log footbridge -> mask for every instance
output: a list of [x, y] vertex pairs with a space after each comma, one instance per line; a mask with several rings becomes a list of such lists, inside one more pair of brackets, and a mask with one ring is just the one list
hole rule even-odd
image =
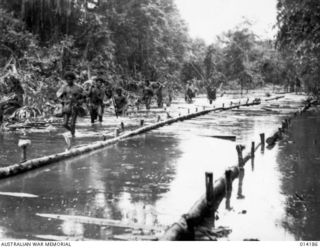
[[260, 134], [260, 143], [256, 145], [252, 141], [251, 151], [243, 158], [242, 152], [245, 146], [237, 145], [236, 148], [238, 155], [238, 164], [226, 170], [224, 177], [219, 178], [213, 184], [213, 173], [205, 173], [206, 192], [191, 208], [188, 213], [182, 215], [181, 219], [169, 227], [161, 238], [160, 240], [165, 241], [195, 240], [195, 228], [201, 225], [206, 217], [211, 217], [214, 225], [215, 213], [217, 211], [222, 200], [226, 197], [226, 205], [227, 209], [230, 204], [230, 200], [232, 188], [232, 182], [237, 178], [239, 178], [239, 182], [238, 197], [241, 198], [242, 194], [242, 187], [241, 187], [244, 176], [244, 165], [250, 160], [254, 160], [255, 152], [261, 147], [262, 152], [264, 152], [266, 143], [268, 144], [267, 148], [272, 149], [278, 140], [282, 139], [282, 135], [290, 126], [291, 120], [299, 115], [301, 115], [309, 109], [313, 105], [319, 103], [316, 101], [307, 101], [304, 107], [300, 109], [290, 118], [284, 120], [281, 127], [271, 136], [265, 140], [265, 133]]
[[[122, 140], [160, 128], [166, 125], [170, 125], [174, 123], [191, 119], [204, 115], [211, 113], [209, 112], [223, 111], [256, 105], [261, 104], [261, 100], [256, 99], [251, 102], [247, 99], [246, 103], [241, 104], [241, 101], [236, 104], [231, 102], [229, 107], [225, 107], [224, 103], [222, 107], [206, 109], [205, 108], [199, 112], [197, 108], [195, 113], [189, 113], [185, 115], [181, 115], [177, 117], [173, 118], [168, 115], [168, 119], [162, 121], [158, 116], [157, 122], [146, 126], [144, 126], [144, 120], [139, 121], [141, 127], [135, 130], [119, 135], [119, 129], [115, 129], [115, 137], [111, 139], [105, 140], [105, 136], [101, 135], [103, 140], [91, 144], [73, 148], [64, 152], [43, 157], [29, 160], [26, 159], [26, 146], [23, 146], [23, 157], [20, 163], [15, 164], [5, 167], [0, 168], [0, 179], [12, 176], [48, 165], [54, 163], [74, 157], [102, 149], [106, 147], [116, 143]], [[122, 130], [124, 127], [122, 125]]]
[[[251, 151], [244, 158], [242, 154], [244, 147], [240, 145], [236, 146], [238, 157], [238, 164], [225, 171], [225, 175], [213, 182], [213, 173], [206, 173], [205, 177], [206, 187], [206, 192], [194, 205], [186, 214], [182, 215], [181, 219], [168, 228], [160, 240], [194, 240], [195, 228], [202, 223], [205, 217], [214, 215], [224, 197], [226, 197], [226, 207], [231, 196], [232, 186], [232, 182], [239, 177], [239, 186], [244, 176], [244, 166], [249, 160], [253, 160], [255, 156], [255, 152], [260, 148], [264, 151], [265, 147], [265, 143], [267, 140], [268, 148], [272, 148], [275, 144], [282, 136], [281, 134], [287, 130], [290, 126], [291, 119], [306, 112], [313, 104], [317, 104], [317, 101], [308, 101], [304, 107], [295, 113], [293, 117], [285, 120], [275, 134], [265, 140], [265, 134], [260, 134], [260, 143], [256, 145], [255, 142], [252, 142]], [[188, 110], [188, 114], [172, 118], [168, 115], [168, 119], [161, 121], [159, 116], [156, 123], [145, 126], [143, 120], [140, 121], [140, 128], [120, 135], [117, 129], [114, 138], [105, 141], [105, 135], [101, 135], [103, 140], [84, 146], [71, 149], [61, 153], [34, 159], [26, 160], [26, 151], [23, 149], [23, 158], [22, 162], [6, 167], [0, 168], [0, 179], [12, 176], [50, 164], [105, 148], [122, 140], [160, 128], [166, 125], [170, 125], [174, 123], [191, 119], [214, 112], [238, 109], [241, 107], [247, 107], [261, 104], [261, 100], [256, 99], [250, 102], [249, 99], [244, 103], [239, 102], [235, 104], [231, 102], [229, 107], [222, 106], [222, 107], [206, 109], [192, 113]], [[21, 147], [25, 149], [28, 143], [20, 143]], [[238, 196], [241, 197], [241, 191], [238, 191]], [[274, 100], [280, 99], [276, 97]]]

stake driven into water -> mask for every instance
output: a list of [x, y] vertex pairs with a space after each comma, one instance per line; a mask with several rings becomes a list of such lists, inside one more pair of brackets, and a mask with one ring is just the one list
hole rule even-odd
[[[92, 144], [86, 145], [81, 147], [73, 148], [64, 152], [30, 160], [5, 167], [0, 168], [0, 178], [4, 178], [15, 175], [34, 169], [57, 162], [74, 157], [102, 149], [106, 147], [116, 143], [122, 140], [160, 128], [164, 126], [183, 121], [191, 119], [217, 111], [221, 111], [234, 109], [239, 107], [248, 106], [248, 104], [241, 104], [226, 108], [215, 108], [209, 109], [195, 113], [193, 113], [172, 118], [152, 124], [145, 126], [143, 126], [133, 131], [130, 131], [119, 136], [118, 129], [115, 130], [115, 138], [104, 141], [99, 141]], [[262, 102], [254, 100], [249, 106], [259, 105]]]

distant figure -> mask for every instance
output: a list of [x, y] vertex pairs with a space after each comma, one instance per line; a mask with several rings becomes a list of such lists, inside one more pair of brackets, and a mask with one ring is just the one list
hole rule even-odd
[[124, 115], [127, 109], [128, 105], [128, 101], [126, 97], [123, 94], [122, 88], [117, 88], [116, 91], [116, 95], [114, 97], [115, 112], [117, 116], [121, 116]]
[[76, 80], [76, 75], [72, 72], [67, 72], [64, 76], [65, 81], [66, 79], [67, 85], [64, 85], [58, 90], [57, 94], [58, 99], [59, 98], [63, 105], [63, 116], [64, 120], [63, 125], [66, 129], [70, 131], [72, 136], [74, 137], [75, 136], [75, 132], [76, 120], [78, 115], [81, 108], [81, 105], [83, 102], [84, 97], [82, 88], [74, 84], [75, 78]]
[[91, 123], [94, 124], [95, 121], [98, 117], [101, 124], [103, 120], [104, 106], [104, 102], [103, 102], [105, 94], [105, 90], [102, 83], [106, 83], [104, 79], [100, 77], [97, 77], [90, 89], [88, 96], [89, 98], [89, 107], [91, 119]]
[[8, 87], [9, 88], [4, 90], [4, 95], [0, 100], [0, 124], [2, 124], [4, 114], [10, 114], [12, 113], [19, 108], [23, 107], [23, 99], [24, 91], [19, 80], [15, 77], [13, 76], [9, 76], [11, 77], [7, 78]]
[[163, 106], [163, 85], [158, 82], [152, 85], [153, 89], [157, 98], [157, 104], [158, 108], [162, 108]]
[[212, 102], [216, 100], [216, 91], [217, 93], [216, 87], [215, 87], [212, 85], [208, 85], [207, 88], [207, 96], [210, 104], [211, 106]]
[[185, 96], [185, 101], [190, 104], [191, 103], [193, 102], [193, 98], [195, 97], [195, 91], [193, 86], [191, 82], [190, 81], [187, 85]]
[[145, 83], [143, 90], [143, 95], [142, 100], [145, 104], [146, 105], [146, 109], [149, 110], [150, 108], [152, 98], [154, 95], [154, 93], [151, 87], [150, 86], [150, 81], [148, 80], [146, 80]]
[[296, 83], [295, 87], [296, 89], [296, 94], [300, 93], [301, 91], [301, 81], [298, 76], [297, 78], [296, 76]]
[[171, 106], [171, 104], [173, 100], [174, 91], [172, 83], [168, 83], [166, 84], [167, 86], [167, 97], [168, 95], [167, 99], [167, 103], [166, 101], [167, 106]]

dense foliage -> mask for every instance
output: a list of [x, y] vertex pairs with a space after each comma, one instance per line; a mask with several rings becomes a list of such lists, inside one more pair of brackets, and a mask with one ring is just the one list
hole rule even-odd
[[309, 86], [310, 90], [317, 91], [320, 74], [320, 2], [317, 0], [294, 1], [290, 0], [278, 0], [278, 20], [279, 32], [277, 38], [277, 45], [283, 52], [288, 59], [292, 61], [291, 66], [296, 73], [302, 78], [305, 83]]
[[[221, 35], [216, 43], [208, 45], [201, 39], [189, 38], [187, 26], [181, 17], [173, 0], [23, 0], [0, 0], [0, 85], [3, 85], [4, 77], [9, 73], [16, 73], [21, 80], [26, 91], [26, 104], [42, 109], [46, 102], [55, 99], [55, 92], [61, 83], [61, 78], [65, 71], [74, 70], [79, 76], [80, 83], [94, 75], [103, 74], [114, 84], [125, 85], [129, 82], [136, 82], [146, 80], [159, 81], [183, 91], [187, 82], [191, 80], [196, 83], [201, 92], [211, 83], [217, 87], [223, 84], [232, 88], [253, 88], [267, 83], [278, 84], [291, 84], [297, 76], [297, 62], [303, 63], [304, 67], [299, 67], [301, 76], [312, 77], [318, 73], [318, 38], [312, 34], [319, 32], [317, 24], [311, 31], [309, 23], [317, 23], [318, 14], [311, 11], [317, 2], [310, 0], [300, 4], [290, 0], [279, 3], [279, 20], [280, 30], [277, 43], [283, 50], [281, 54], [274, 49], [274, 41], [264, 41], [259, 39], [251, 31], [248, 22]], [[311, 15], [309, 21], [307, 15], [310, 11]], [[305, 30], [300, 34], [299, 29]]]

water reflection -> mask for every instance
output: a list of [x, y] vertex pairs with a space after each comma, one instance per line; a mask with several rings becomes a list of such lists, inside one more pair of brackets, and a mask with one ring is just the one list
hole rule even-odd
[[320, 131], [319, 127], [320, 121], [319, 115], [309, 113], [307, 118], [301, 117], [294, 121], [290, 130], [288, 140], [281, 142], [280, 149], [277, 159], [282, 176], [282, 192], [286, 197], [286, 216], [282, 223], [285, 228], [294, 234], [296, 240], [319, 240], [320, 236], [320, 227], [319, 229], [320, 217], [319, 207], [320, 199], [319, 197], [320, 193], [319, 181], [320, 175], [320, 166], [319, 168], [320, 153], [319, 144], [313, 141], [320, 136]]
[[[6, 237], [32, 239], [36, 235], [55, 235], [60, 237], [73, 236], [79, 239], [97, 239], [101, 240], [125, 238], [125, 234], [133, 234], [139, 232], [135, 226], [139, 225], [148, 226], [170, 225], [191, 207], [205, 191], [203, 178], [206, 171], [213, 172], [216, 178], [222, 176], [226, 168], [237, 163], [237, 157], [233, 142], [203, 137], [217, 134], [237, 136], [237, 141], [249, 147], [253, 140], [257, 141], [262, 130], [267, 134], [272, 132], [279, 124], [279, 116], [266, 116], [263, 111], [254, 108], [236, 112], [213, 114], [193, 120], [165, 127], [157, 131], [121, 142], [104, 150], [59, 163], [0, 182], [0, 191], [32, 193], [40, 197], [32, 199], [21, 199], [1, 196], [0, 205], [0, 225]], [[247, 198], [243, 201], [237, 201], [236, 196], [231, 196], [230, 200], [235, 211], [227, 211], [230, 216], [247, 209], [249, 214], [238, 217], [236, 224], [228, 225], [240, 230], [242, 235], [246, 232], [256, 234], [256, 226], [263, 226], [262, 238], [280, 240], [287, 239], [283, 227], [275, 227], [283, 218], [282, 199], [279, 195], [279, 172], [274, 159], [277, 153], [277, 146], [274, 150], [266, 152], [263, 163], [257, 155], [254, 178], [247, 169], [245, 180], [238, 181], [238, 195], [243, 196], [243, 187]], [[36, 213], [46, 213], [68, 215], [77, 215], [119, 221], [123, 224], [127, 224], [129, 228], [105, 226], [101, 225], [49, 219], [37, 216]], [[56, 137], [57, 141], [50, 144], [47, 151], [40, 145], [45, 136], [40, 135], [39, 142], [34, 142], [39, 151], [52, 153], [65, 147], [63, 137]], [[288, 213], [286, 229], [290, 227], [294, 218]], [[306, 197], [306, 193], [296, 189], [299, 196]], [[154, 236], [152, 230], [148, 229], [143, 232]], [[300, 155], [296, 154], [292, 160], [300, 160]], [[247, 219], [251, 212], [255, 213], [254, 217]], [[266, 207], [266, 198], [271, 208]], [[252, 205], [256, 210], [251, 209], [246, 205]], [[240, 235], [233, 238], [239, 241]], [[288, 188], [293, 187], [290, 181]], [[288, 173], [288, 178], [294, 176]], [[221, 220], [225, 217], [222, 212]], [[12, 150], [15, 145], [12, 141]], [[7, 139], [11, 137], [0, 136]]]
[[245, 169], [243, 168], [239, 168], [239, 171], [238, 186], [237, 199], [243, 199], [246, 197], [243, 194], [243, 182], [245, 174]]
[[[165, 142], [160, 138], [155, 136], [141, 136], [141, 137], [121, 142], [114, 146], [86, 157], [86, 161], [81, 157], [63, 162], [54, 166], [42, 169], [33, 173], [22, 175], [0, 182], [0, 190], [12, 192], [31, 192], [40, 196], [37, 198], [24, 200], [11, 197], [2, 197], [0, 203], [0, 216], [3, 220], [1, 225], [6, 228], [12, 228], [15, 237], [26, 237], [31, 233], [38, 235], [45, 234], [94, 239], [110, 239], [114, 235], [124, 232], [123, 228], [113, 228], [106, 226], [69, 221], [49, 220], [35, 216], [36, 213], [44, 213], [70, 215], [76, 215], [113, 220], [118, 220], [129, 225], [142, 225], [152, 227], [158, 225], [158, 213], [155, 209], [155, 204], [160, 198], [162, 194], [166, 193], [175, 174], [175, 160], [181, 155], [177, 145], [178, 139], [166, 137]], [[169, 154], [165, 154], [168, 147], [170, 149]], [[20, 201], [27, 201], [25, 205]]]

